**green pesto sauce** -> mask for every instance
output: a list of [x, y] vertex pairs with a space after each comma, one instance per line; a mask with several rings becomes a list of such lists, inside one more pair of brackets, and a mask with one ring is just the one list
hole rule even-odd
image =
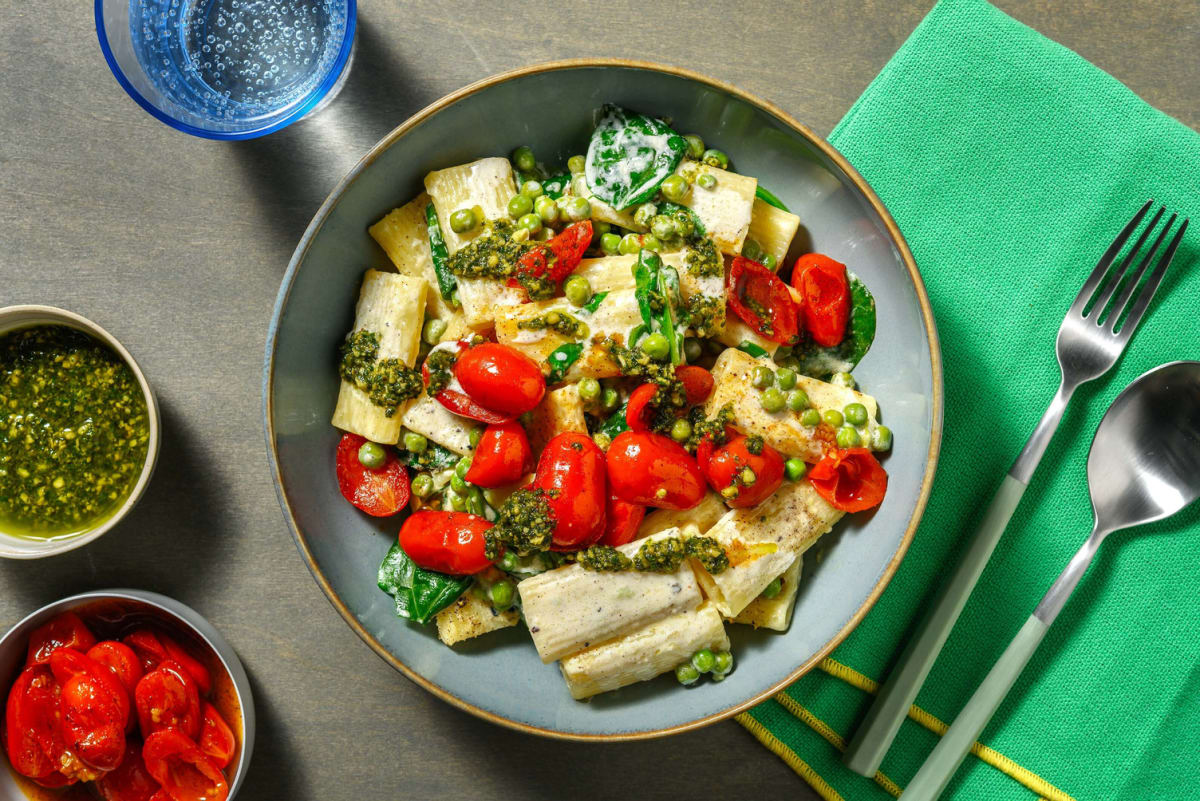
[[452, 379], [452, 371], [457, 359], [455, 352], [447, 349], [431, 351], [424, 364], [429, 374], [429, 383], [426, 391], [431, 398], [449, 385]]
[[667, 362], [656, 361], [639, 349], [632, 350], [608, 338], [602, 345], [608, 349], [622, 376], [638, 378], [645, 382], [655, 384], [659, 390], [653, 402], [655, 406], [681, 409], [686, 406], [686, 393], [682, 383], [675, 374], [675, 366]]
[[632, 560], [611, 546], [599, 545], [593, 546], [577, 554], [576, 561], [585, 569], [607, 572], [618, 572], [632, 569], [643, 572], [671, 573], [677, 570], [684, 560], [688, 557], [698, 559], [709, 573], [718, 574], [728, 568], [729, 560], [723, 548], [714, 538], [702, 536], [687, 537], [665, 537], [644, 542]]
[[526, 330], [541, 330], [548, 329], [569, 338], [581, 340], [587, 338], [589, 331], [588, 326], [570, 314], [558, 311], [550, 311], [543, 315], [519, 322], [518, 328]]
[[0, 337], [0, 524], [8, 533], [42, 539], [63, 537], [85, 531], [112, 515], [128, 496], [140, 476], [148, 450], [149, 418], [145, 397], [131, 369], [113, 350], [86, 333], [61, 325], [42, 325], [14, 331]]
[[513, 493], [505, 502], [500, 510], [496, 524], [485, 535], [485, 555], [492, 560], [499, 558], [503, 547], [511, 548], [520, 556], [549, 550], [556, 522], [547, 499], [547, 491], [540, 489], [520, 489]]
[[503, 280], [513, 278], [525, 289], [531, 299], [536, 300], [548, 299], [556, 294], [558, 285], [544, 277], [530, 275], [518, 269], [521, 257], [540, 244], [515, 240], [512, 235], [519, 229], [508, 220], [496, 220], [487, 223], [480, 235], [465, 245], [450, 257], [448, 264], [449, 271], [459, 277], [485, 277]]
[[685, 257], [685, 263], [690, 274], [697, 277], [710, 277], [724, 274], [723, 261], [712, 239], [703, 235], [696, 235], [688, 239], [689, 251]]
[[379, 338], [376, 333], [364, 330], [358, 330], [349, 335], [341, 348], [340, 377], [364, 392], [372, 403], [383, 408], [385, 416], [392, 417], [401, 403], [420, 394], [424, 386], [420, 373], [406, 366], [398, 359], [378, 359]]
[[724, 298], [706, 296], [699, 294], [694, 294], [687, 299], [686, 311], [688, 318], [688, 324], [693, 330], [697, 337], [712, 337], [718, 335], [724, 331], [726, 323], [725, 303]]
[[694, 453], [700, 441], [705, 438], [711, 438], [715, 446], [723, 445], [727, 441], [726, 428], [731, 422], [733, 417], [732, 403], [726, 403], [713, 418], [705, 418], [703, 408], [698, 406], [693, 408], [689, 414], [689, 421], [692, 426], [692, 434], [686, 444], [687, 449]]

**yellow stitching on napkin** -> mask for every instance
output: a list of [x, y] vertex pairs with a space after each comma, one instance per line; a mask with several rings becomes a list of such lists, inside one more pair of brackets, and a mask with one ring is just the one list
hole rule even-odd
[[[1053, 785], [1035, 773], [1019, 765], [1010, 758], [979, 742], [974, 742], [970, 752], [986, 763], [999, 770], [1049, 801], [1076, 801], [1073, 797]], [[875, 694], [879, 683], [856, 670], [827, 657], [818, 665], [823, 671], [867, 693]], [[914, 705], [909, 708], [908, 717], [940, 737], [947, 731], [948, 725], [922, 708]]]
[[747, 713], [741, 713], [734, 718], [767, 748], [778, 756], [810, 785], [817, 794], [825, 801], [844, 801], [846, 800], [792, 750]]

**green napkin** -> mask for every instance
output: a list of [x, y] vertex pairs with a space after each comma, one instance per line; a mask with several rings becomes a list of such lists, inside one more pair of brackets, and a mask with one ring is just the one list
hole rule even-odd
[[[738, 719], [800, 772], [825, 798], [886, 799], [908, 781], [936, 742], [936, 734], [908, 719], [873, 782], [842, 767], [838, 748], [863, 718], [873, 681], [885, 676], [918, 615], [957, 558], [959, 543], [970, 531], [1052, 396], [1059, 378], [1053, 347], [1057, 328], [1084, 279], [1122, 225], [1149, 197], [1200, 219], [1200, 135], [1147, 105], [1120, 83], [1072, 52], [978, 0], [944, 0], [933, 9], [829, 137], [878, 192], [907, 238], [925, 281], [939, 328], [945, 371], [945, 425], [941, 459], [929, 506], [908, 555], [877, 605], [832, 657], [781, 694]], [[970, 756], [944, 797], [960, 799], [1200, 799], [1200, 510], [1195, 506], [1171, 520], [1112, 537], [985, 733], [983, 759]], [[917, 701], [931, 728], [951, 720], [1091, 529], [1085, 467], [1092, 434], [1109, 403], [1134, 377], [1165, 361], [1200, 358], [1200, 220], [1196, 218], [1154, 303], [1115, 370], [1078, 391], [1033, 483]]]

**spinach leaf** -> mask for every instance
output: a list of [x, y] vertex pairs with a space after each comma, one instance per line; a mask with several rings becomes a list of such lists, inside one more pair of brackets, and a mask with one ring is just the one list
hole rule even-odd
[[579, 359], [583, 351], [583, 343], [571, 342], [559, 346], [548, 355], [547, 360], [550, 370], [548, 378], [552, 382], [561, 381], [572, 364]]
[[602, 433], [613, 439], [622, 432], [629, 430], [626, 418], [627, 402], [623, 404], [616, 410], [597, 428], [596, 433]]
[[[661, 265], [661, 260], [651, 251], [643, 249], [639, 251], [637, 260], [633, 266], [633, 275], [635, 279], [635, 295], [643, 325], [650, 332], [654, 327], [654, 321], [650, 295], [657, 283], [657, 270]], [[628, 345], [633, 348], [634, 342], [632, 336]]]
[[587, 183], [593, 195], [617, 209], [623, 209], [648, 200], [654, 195], [665, 178], [671, 175], [682, 159], [687, 146], [684, 138], [658, 119], [627, 111], [612, 105], [606, 105], [589, 144], [585, 169]]
[[426, 209], [426, 216], [431, 253], [440, 293], [443, 299], [449, 301], [458, 285], [455, 277], [450, 271], [448, 262], [449, 258], [448, 249], [445, 243], [434, 205], [430, 203]]
[[756, 358], [761, 358], [769, 355], [769, 352], [753, 342], [749, 340], [743, 340], [736, 348]]
[[569, 185], [572, 177], [569, 172], [562, 172], [548, 178], [542, 182], [543, 191], [545, 195], [553, 199], [558, 199], [565, 193]]
[[868, 289], [856, 275], [848, 273], [851, 298], [851, 310], [845, 338], [838, 345], [827, 348], [809, 344], [808, 348], [795, 354], [799, 362], [797, 370], [804, 375], [826, 380], [835, 372], [850, 372], [861, 360], [872, 344], [876, 328], [876, 310], [874, 298]]
[[660, 330], [668, 340], [671, 364], [678, 365], [683, 363], [682, 350], [683, 333], [686, 329], [686, 324], [677, 328], [676, 319], [676, 309], [682, 308], [683, 304], [678, 273], [673, 267], [664, 266], [659, 269], [657, 278], [658, 290], [663, 299], [663, 308], [658, 321]]
[[424, 624], [440, 611], [455, 601], [471, 584], [473, 579], [469, 577], [454, 577], [421, 568], [412, 561], [399, 545], [395, 542], [384, 558], [378, 573], [378, 587], [394, 597], [398, 616]]
[[402, 451], [399, 456], [399, 461], [404, 465], [424, 470], [440, 470], [455, 466], [462, 457], [433, 442], [429, 442], [425, 451], [419, 454], [407, 451]]
[[594, 313], [609, 293], [607, 290], [596, 294], [581, 308], [589, 314]]
[[759, 184], [756, 188], [755, 196], [768, 204], [789, 213], [790, 211], [779, 198]]
[[627, 346], [633, 348], [642, 334], [661, 333], [669, 342], [671, 363], [678, 365], [682, 363], [682, 341], [687, 326], [678, 273], [673, 267], [663, 265], [661, 258], [652, 251], [641, 249], [632, 269], [635, 280], [635, 296], [643, 322], [630, 333]]

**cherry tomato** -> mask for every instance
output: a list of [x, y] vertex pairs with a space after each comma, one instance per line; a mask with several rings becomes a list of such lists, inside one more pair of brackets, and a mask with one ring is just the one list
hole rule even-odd
[[203, 719], [201, 733], [198, 744], [203, 752], [210, 757], [222, 769], [226, 768], [232, 760], [236, 752], [236, 740], [230, 727], [214, 706], [210, 703], [205, 702], [203, 706]]
[[469, 513], [425, 510], [412, 514], [404, 523], [399, 534], [399, 543], [404, 552], [418, 565], [423, 568], [453, 575], [468, 575], [477, 573], [490, 567], [492, 563], [485, 555], [485, 534], [493, 525], [483, 518]]
[[122, 642], [132, 650], [140, 661], [143, 673], [147, 673], [155, 669], [160, 663], [168, 658], [167, 650], [156, 632], [147, 628], [142, 628], [134, 631], [124, 637]]
[[167, 728], [175, 728], [191, 738], [198, 737], [201, 729], [201, 718], [200, 701], [196, 683], [181, 664], [168, 659], [160, 663], [157, 668], [145, 675], [137, 685], [134, 695], [141, 732], [147, 738], [154, 733]]
[[164, 790], [159, 789], [148, 801], [173, 801], [172, 797]]
[[144, 672], [141, 661], [135, 652], [128, 645], [112, 640], [100, 642], [87, 651], [86, 656], [101, 665], [110, 669], [118, 679], [131, 697], [137, 684]]
[[53, 747], [62, 740], [58, 735], [58, 686], [48, 667], [36, 664], [23, 670], [9, 691], [6, 704], [5, 731], [5, 743], [10, 763], [19, 774], [32, 778], [47, 777], [56, 770], [56, 755], [66, 749]]
[[607, 499], [605, 460], [604, 453], [587, 435], [574, 432], [564, 432], [551, 439], [541, 454], [532, 487], [543, 490], [556, 523], [552, 538], [552, 549], [561, 551], [575, 550], [593, 545], [604, 534]]
[[795, 263], [792, 274], [792, 285], [801, 297], [800, 309], [805, 327], [818, 345], [829, 347], [835, 346], [843, 340], [850, 311], [850, 291], [845, 265], [819, 253], [810, 253], [802, 256]]
[[799, 324], [798, 309], [786, 285], [776, 274], [757, 263], [738, 255], [733, 261], [727, 281], [728, 305], [735, 315], [761, 335], [773, 341], [787, 345], [794, 345], [799, 339]]
[[[454, 374], [468, 397], [486, 410], [509, 417], [516, 417], [536, 407], [545, 393], [545, 380], [538, 363], [512, 347], [496, 343], [484, 343], [470, 348], [460, 355], [454, 366]], [[487, 422], [502, 422], [502, 420], [488, 420]]]
[[124, 757], [126, 743], [125, 734], [130, 712], [128, 693], [113, 671], [71, 648], [59, 648], [52, 653], [50, 667], [61, 687], [60, 697], [61, 731], [67, 747], [76, 754], [83, 763], [99, 771], [114, 770]]
[[634, 539], [646, 513], [646, 509], [644, 505], [625, 502], [610, 492], [607, 505], [606, 518], [606, 527], [603, 535], [600, 540], [600, 544], [616, 547], [630, 542]]
[[671, 509], [689, 509], [700, 503], [706, 491], [705, 481], [694, 459], [683, 447], [668, 437], [650, 432], [625, 431], [614, 439], [607, 453], [607, 473], [613, 493], [625, 502]]
[[[697, 452], [697, 459], [708, 483], [715, 491], [720, 492], [730, 507], [739, 508], [755, 506], [775, 492], [782, 483], [784, 472], [784, 461], [779, 452], [763, 443], [759, 454], [752, 453], [746, 446], [748, 437], [737, 433], [723, 445], [712, 450], [711, 455], [701, 455], [701, 448]], [[723, 493], [730, 486], [737, 487], [737, 494], [730, 498]], [[754, 473], [750, 483], [745, 483], [746, 469]]]
[[26, 665], [48, 663], [51, 652], [60, 647], [69, 647], [84, 653], [96, 643], [96, 638], [79, 617], [70, 611], [56, 617], [34, 630], [30, 636]]
[[835, 508], [850, 513], [861, 511], [878, 505], [884, 498], [887, 486], [887, 474], [870, 450], [865, 448], [833, 449], [809, 472], [809, 480], [818, 493]]
[[181, 645], [177, 641], [165, 634], [159, 634], [158, 638], [166, 650], [167, 658], [180, 664], [195, 681], [200, 695], [206, 695], [211, 689], [212, 684], [210, 672], [201, 662], [194, 657]]
[[659, 389], [655, 384], [647, 383], [639, 386], [631, 393], [627, 404], [625, 417], [627, 426], [634, 431], [646, 431], [650, 430], [654, 415], [655, 409], [653, 402]]
[[465, 480], [480, 487], [493, 488], [513, 483], [532, 470], [532, 451], [524, 428], [517, 421], [488, 426], [481, 437], [473, 455], [471, 465], [465, 476]]
[[228, 796], [228, 785], [220, 767], [209, 756], [205, 754], [192, 738], [175, 729], [163, 729], [147, 737], [143, 750], [143, 756], [147, 770], [173, 801], [225, 801]]
[[142, 754], [142, 743], [133, 740], [127, 742], [124, 759], [116, 769], [100, 777], [93, 785], [104, 801], [151, 801], [157, 792], [161, 790], [159, 783], [148, 773]]
[[675, 368], [675, 375], [683, 384], [689, 406], [697, 405], [705, 401], [713, 390], [715, 382], [711, 372], [701, 367], [693, 365], [682, 365]]
[[386, 461], [383, 467], [376, 469], [367, 468], [358, 460], [359, 449], [366, 440], [361, 436], [345, 432], [338, 446], [336, 456], [336, 471], [339, 488], [345, 499], [367, 514], [378, 517], [390, 516], [400, 511], [408, 504], [410, 496], [409, 478], [405, 468], [390, 449], [385, 449], [387, 453]]
[[542, 246], [535, 247], [522, 256], [518, 263], [518, 270], [520, 274], [538, 277], [543, 275], [556, 284], [560, 283], [577, 268], [593, 237], [593, 228], [590, 220], [585, 220], [568, 226]]
[[76, 784], [81, 779], [76, 776], [69, 777], [57, 771], [54, 771], [46, 776], [37, 778], [33, 780], [38, 786], [50, 789], [56, 789]]

